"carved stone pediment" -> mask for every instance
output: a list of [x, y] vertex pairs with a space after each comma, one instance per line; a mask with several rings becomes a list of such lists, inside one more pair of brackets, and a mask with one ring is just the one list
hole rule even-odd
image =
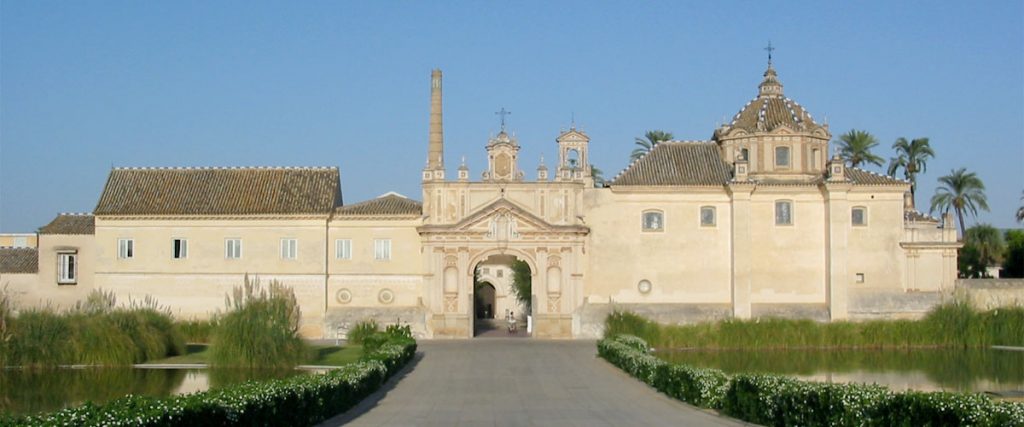
[[582, 225], [554, 225], [531, 213], [521, 206], [507, 199], [501, 198], [473, 212], [457, 223], [449, 225], [428, 225], [417, 228], [422, 233], [462, 233], [482, 236], [489, 239], [504, 240], [515, 240], [527, 235], [534, 235], [540, 233], [554, 233], [589, 234], [589, 228]]

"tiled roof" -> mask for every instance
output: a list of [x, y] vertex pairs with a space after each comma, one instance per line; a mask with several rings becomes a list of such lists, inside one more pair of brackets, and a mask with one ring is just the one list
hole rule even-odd
[[335, 209], [335, 215], [340, 216], [420, 216], [422, 213], [422, 204], [417, 201], [409, 199], [396, 193], [388, 193], [377, 198], [370, 200], [346, 206], [341, 206]]
[[218, 215], [327, 213], [342, 202], [339, 171], [336, 167], [324, 168], [240, 167], [236, 168], [115, 168], [111, 172], [95, 211], [95, 215]]
[[728, 127], [745, 129], [750, 132], [768, 132], [784, 125], [796, 131], [812, 131], [821, 127], [815, 122], [810, 114], [797, 102], [783, 95], [781, 83], [777, 80], [774, 68], [769, 67], [760, 86], [759, 96], [746, 104], [734, 117]]
[[902, 180], [861, 169], [850, 167], [852, 168], [847, 168], [845, 174], [855, 185], [886, 185], [899, 186], [910, 185], [907, 181]]
[[704, 141], [692, 142], [668, 141], [656, 145], [654, 149], [641, 158], [635, 161], [611, 181], [610, 186], [657, 186], [680, 185], [724, 185], [731, 177], [731, 167], [721, 159], [719, 149], [716, 144]]
[[16, 274], [25, 273], [38, 273], [38, 251], [34, 248], [20, 248], [0, 247], [0, 273]]
[[39, 229], [39, 234], [65, 235], [89, 235], [94, 234], [95, 226], [95, 217], [91, 214], [69, 213], [61, 213], [48, 224]]

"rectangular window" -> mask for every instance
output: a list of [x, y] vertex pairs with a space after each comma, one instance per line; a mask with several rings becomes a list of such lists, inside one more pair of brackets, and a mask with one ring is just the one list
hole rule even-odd
[[183, 259], [187, 258], [187, 239], [173, 239], [172, 244], [172, 259]]
[[375, 260], [391, 260], [391, 239], [375, 239], [374, 242], [375, 256]]
[[339, 259], [348, 260], [352, 259], [352, 241], [349, 239], [336, 239], [336, 258]]
[[20, 248], [27, 247], [27, 238], [25, 237], [15, 237], [13, 240], [13, 246], [17, 248]]
[[297, 239], [291, 238], [281, 239], [281, 258], [291, 260], [297, 259]]
[[77, 280], [77, 253], [73, 252], [58, 252], [57, 257], [57, 276], [58, 274], [57, 280], [58, 284], [74, 284]]
[[776, 225], [792, 225], [792, 203], [788, 201], [777, 201], [775, 204], [775, 221]]
[[851, 210], [851, 221], [852, 225], [857, 226], [866, 226], [866, 208], [860, 207], [856, 207]]
[[235, 238], [229, 238], [225, 240], [225, 259], [240, 259], [242, 255], [242, 240]]
[[855, 282], [858, 283], [864, 283], [865, 281], [865, 277], [864, 273], [856, 273], [855, 276]]
[[662, 213], [657, 211], [650, 211], [642, 213], [642, 226], [643, 231], [662, 231], [664, 228], [664, 218]]
[[133, 239], [118, 239], [118, 259], [132, 259], [134, 255], [134, 245]]
[[716, 221], [715, 208], [710, 206], [705, 206], [700, 208], [700, 222], [701, 226], [708, 227], [712, 227], [716, 225]]
[[790, 167], [790, 151], [789, 147], [775, 147], [775, 165], [778, 167]]

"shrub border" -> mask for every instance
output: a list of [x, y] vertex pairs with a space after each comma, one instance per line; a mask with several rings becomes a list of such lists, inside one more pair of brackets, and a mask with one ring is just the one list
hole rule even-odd
[[287, 425], [312, 425], [344, 412], [378, 389], [414, 357], [418, 345], [411, 339], [393, 339], [359, 361], [322, 374], [300, 375], [281, 380], [250, 381], [236, 386], [186, 395], [161, 398], [131, 395], [100, 405], [89, 403], [76, 407], [34, 416], [14, 417], [0, 415], [0, 426], [14, 425], [51, 426], [80, 425], [129, 426], [216, 426], [239, 425], [254, 426]]
[[833, 384], [799, 380], [780, 375], [760, 374], [739, 374], [731, 377], [722, 371], [666, 362], [651, 355], [644, 339], [630, 335], [617, 335], [597, 342], [598, 355], [617, 367], [667, 395], [699, 407], [718, 410], [727, 415], [746, 421], [769, 426], [884, 426], [943, 425], [966, 426], [1024, 426], [1024, 403], [996, 402], [980, 394], [937, 392], [895, 392], [878, 385], [852, 384]]

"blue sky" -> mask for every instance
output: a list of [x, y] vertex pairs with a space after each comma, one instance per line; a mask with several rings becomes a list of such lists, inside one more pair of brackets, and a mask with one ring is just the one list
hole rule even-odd
[[769, 40], [776, 46], [775, 63], [787, 95], [801, 103], [819, 120], [827, 120], [835, 137], [852, 128], [869, 130], [882, 142], [876, 153], [888, 158], [895, 138], [929, 137], [937, 155], [920, 178], [918, 204], [926, 207], [937, 177], [961, 166], [977, 172], [985, 182], [991, 210], [978, 218], [999, 227], [1019, 227], [1013, 218], [1024, 189], [1024, 11], [1021, 2], [544, 2], [169, 2], [3, 1], [0, 5], [0, 232], [31, 232], [60, 212], [92, 211], [111, 166], [340, 166], [345, 203], [355, 203], [392, 190], [420, 199], [419, 176], [426, 156], [430, 69], [441, 68], [445, 74], [445, 154], [450, 176], [464, 154], [475, 178], [485, 165], [484, 144], [500, 125], [494, 112], [504, 107], [512, 112], [507, 125], [521, 140], [521, 166], [531, 178], [540, 156], [556, 156], [554, 137], [574, 120], [591, 138], [591, 158], [610, 178], [626, 166], [634, 138], [653, 128], [672, 131], [678, 139], [705, 139], [754, 96], [767, 60], [763, 48]]

